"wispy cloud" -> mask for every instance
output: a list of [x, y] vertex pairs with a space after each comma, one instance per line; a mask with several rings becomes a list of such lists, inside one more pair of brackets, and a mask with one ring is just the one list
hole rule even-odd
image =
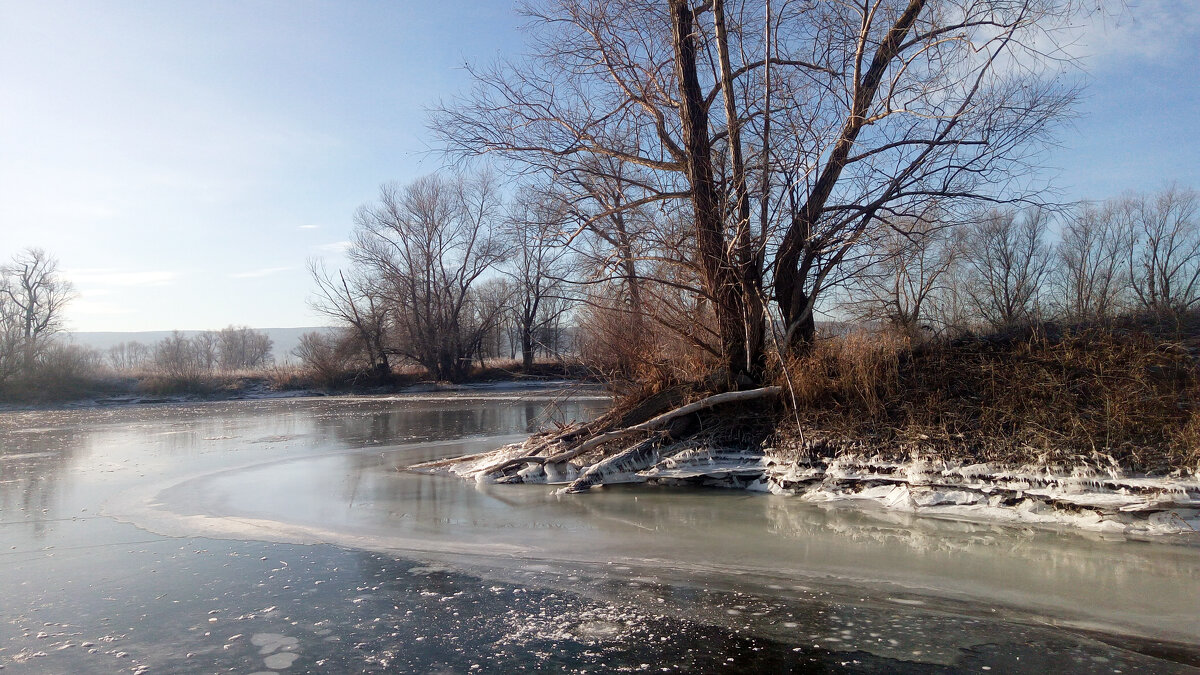
[[261, 278], [294, 269], [291, 267], [273, 267], [230, 274], [229, 277], [234, 279]]
[[314, 248], [317, 252], [333, 254], [343, 254], [349, 249], [353, 242], [347, 240], [335, 242], [316, 246]]
[[1129, 59], [1150, 61], [1185, 58], [1200, 36], [1200, 2], [1175, 0], [1143, 0], [1113, 13], [1097, 12], [1081, 27], [1078, 51], [1102, 62], [1111, 62]]
[[180, 275], [176, 272], [155, 270], [151, 271], [141, 271], [104, 268], [87, 268], [83, 269], [64, 270], [65, 276], [78, 286], [114, 286], [127, 287], [150, 286], [162, 286], [172, 284]]
[[306, 230], [312, 230], [319, 229], [320, 225], [305, 224], [307, 225], [301, 225], [297, 227], [297, 229]]

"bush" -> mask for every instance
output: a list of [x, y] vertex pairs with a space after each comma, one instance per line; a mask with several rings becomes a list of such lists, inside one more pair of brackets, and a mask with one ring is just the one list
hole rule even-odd
[[[700, 338], [688, 339], [684, 326], [692, 326], [693, 317], [685, 316], [680, 303], [673, 309], [661, 308], [652, 315], [639, 315], [629, 312], [617, 298], [593, 297], [579, 314], [578, 343], [581, 362], [610, 382], [657, 390], [677, 383], [695, 380], [707, 373], [715, 366], [716, 360]], [[706, 320], [699, 325], [705, 330], [712, 321]]]
[[34, 402], [64, 400], [106, 393], [120, 389], [120, 380], [102, 376], [100, 365], [101, 357], [97, 351], [84, 347], [55, 341], [47, 344], [31, 363], [6, 381], [0, 394], [7, 400]]

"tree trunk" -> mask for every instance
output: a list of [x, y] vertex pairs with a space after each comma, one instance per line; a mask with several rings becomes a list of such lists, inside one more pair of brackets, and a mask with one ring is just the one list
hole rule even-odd
[[534, 352], [533, 350], [534, 342], [532, 338], [532, 327], [527, 325], [522, 328], [521, 340], [522, 350], [522, 363], [524, 371], [527, 373], [531, 370], [534, 360]]
[[805, 353], [811, 348], [815, 330], [810, 297], [804, 289], [814, 263], [809, 251], [816, 226], [849, 158], [858, 136], [866, 125], [869, 109], [883, 81], [885, 72], [899, 53], [900, 47], [926, 4], [926, 0], [910, 0], [904, 12], [900, 14], [884, 39], [877, 47], [865, 73], [853, 83], [853, 97], [850, 110], [828, 159], [803, 204], [795, 213], [776, 255], [775, 298], [784, 320], [785, 348], [793, 354]]
[[680, 83], [680, 102], [679, 111], [686, 158], [686, 172], [689, 180], [699, 259], [705, 290], [713, 301], [718, 323], [723, 365], [727, 371], [727, 385], [733, 389], [755, 385], [761, 378], [761, 344], [748, 344], [747, 337], [755, 313], [747, 301], [737, 267], [726, 252], [721, 200], [715, 182], [705, 98], [697, 73], [697, 43], [693, 12], [684, 0], [670, 0], [676, 67]]

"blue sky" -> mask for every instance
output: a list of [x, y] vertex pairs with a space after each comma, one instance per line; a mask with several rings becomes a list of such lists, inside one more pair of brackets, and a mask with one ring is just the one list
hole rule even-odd
[[[425, 128], [424, 107], [467, 86], [463, 65], [521, 51], [520, 20], [506, 0], [357, 2], [245, 1], [168, 2], [0, 0], [0, 259], [28, 246], [41, 246], [57, 256], [80, 293], [67, 312], [70, 330], [143, 330], [217, 328], [232, 323], [264, 327], [320, 324], [305, 304], [311, 288], [303, 265], [309, 256], [337, 257], [350, 234], [354, 209], [373, 198], [381, 181], [413, 179], [438, 167]], [[1084, 27], [1078, 47], [1089, 88], [1076, 121], [1050, 156], [1065, 198], [1109, 197], [1128, 189], [1153, 190], [1171, 179], [1200, 189], [1200, 85], [1193, 69], [1200, 60], [1200, 3], [1195, 0], [1140, 0], [1120, 15]]]

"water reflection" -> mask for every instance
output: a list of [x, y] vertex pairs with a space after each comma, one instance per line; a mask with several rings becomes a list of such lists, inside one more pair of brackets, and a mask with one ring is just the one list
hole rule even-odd
[[[529, 432], [554, 420], [589, 419], [608, 405], [602, 397], [563, 402], [559, 394], [533, 393], [524, 395], [498, 396], [446, 395], [435, 401], [413, 397], [302, 399], [13, 412], [0, 414], [0, 523], [25, 523], [31, 536], [40, 539], [63, 518], [79, 518], [108, 491], [170, 474], [220, 466], [234, 459], [245, 462], [370, 446], [388, 446], [403, 442]], [[331, 481], [345, 486], [344, 496], [352, 498], [367, 470], [380, 468], [370, 456], [358, 457], [345, 479]], [[89, 477], [80, 484], [73, 479], [82, 474]]]
[[14, 413], [0, 417], [0, 524], [13, 525], [24, 522], [35, 537], [43, 538], [59, 517], [60, 492], [63, 488], [63, 471], [83, 446], [85, 434], [76, 428], [45, 426], [46, 421], [33, 413]]

